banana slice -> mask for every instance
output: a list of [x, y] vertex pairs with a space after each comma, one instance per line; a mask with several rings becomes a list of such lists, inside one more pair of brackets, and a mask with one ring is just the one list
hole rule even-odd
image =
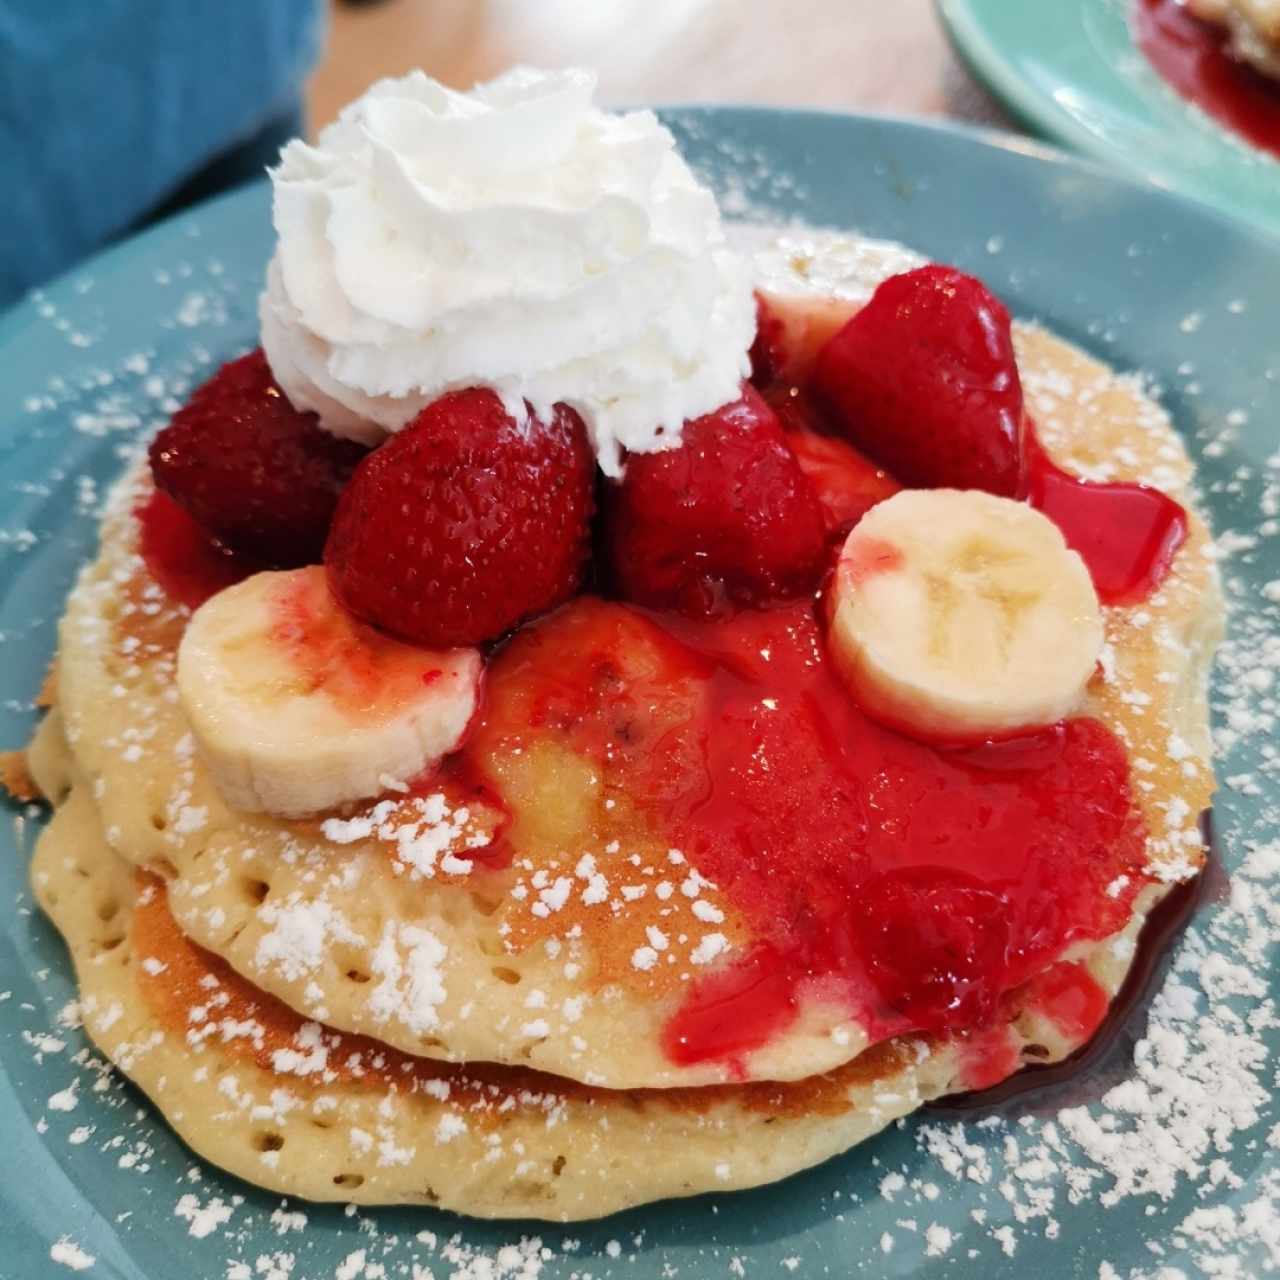
[[417, 775], [459, 742], [476, 708], [483, 659], [473, 648], [434, 652], [399, 643], [357, 622], [332, 598], [321, 566], [259, 574], [218, 593], [195, 612], [178, 650], [177, 683], [179, 696], [202, 754], [227, 802], [235, 808], [295, 818], [385, 791], [388, 779], [403, 780]]
[[830, 647], [855, 696], [870, 715], [913, 734], [941, 741], [970, 741], [1055, 722], [1077, 710], [1100, 653], [1104, 637], [1100, 608], [1087, 568], [1048, 517], [1020, 502], [978, 491], [914, 490], [899, 493], [873, 508], [854, 529], [844, 545], [828, 598]]

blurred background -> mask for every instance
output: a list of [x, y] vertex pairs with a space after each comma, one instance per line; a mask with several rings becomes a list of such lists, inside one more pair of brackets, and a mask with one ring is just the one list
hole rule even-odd
[[577, 63], [597, 68], [605, 104], [717, 100], [942, 115], [991, 124], [1004, 120], [951, 53], [929, 0], [533, 0], [101, 0], [80, 4], [34, 0], [0, 0], [0, 172], [5, 173], [6, 199], [0, 202], [0, 309], [97, 249], [198, 200], [262, 174], [289, 137], [318, 131], [374, 80], [420, 67], [451, 86], [465, 88], [519, 62], [551, 67]]
[[548, 66], [583, 64], [598, 69], [604, 102], [738, 101], [957, 116], [988, 123], [1003, 121], [997, 109], [967, 75], [947, 45], [930, 0], [379, 0], [363, 3], [334, 2], [327, 50], [310, 84], [308, 98], [313, 126], [322, 126], [373, 79], [419, 67], [453, 87], [468, 87], [519, 61]]

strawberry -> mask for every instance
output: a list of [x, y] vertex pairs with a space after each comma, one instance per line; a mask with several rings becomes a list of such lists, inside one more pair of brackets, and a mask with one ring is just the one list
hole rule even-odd
[[316, 415], [295, 410], [276, 383], [261, 348], [223, 366], [195, 392], [150, 445], [149, 458], [154, 481], [205, 530], [234, 549], [276, 568], [318, 563], [339, 493], [365, 452], [365, 447], [333, 436], [319, 427]]
[[756, 333], [750, 349], [751, 381], [757, 388], [764, 389], [777, 380], [785, 362], [784, 339], [784, 326], [780, 317], [771, 309], [764, 296], [758, 292], [755, 294], [757, 323]]
[[493, 641], [526, 619], [569, 599], [580, 585], [589, 545], [589, 527], [593, 505], [594, 459], [581, 418], [566, 406], [557, 406], [548, 421], [515, 422], [493, 391], [476, 388], [451, 393], [431, 403], [406, 427], [362, 461], [341, 498], [324, 553], [330, 584], [335, 596], [356, 616], [402, 639], [438, 649]]
[[902, 489], [888, 474], [843, 440], [806, 430], [794, 430], [787, 433], [787, 439], [803, 472], [813, 485], [823, 512], [828, 536], [842, 540], [870, 508]]
[[1008, 312], [980, 281], [948, 266], [930, 265], [884, 280], [867, 304], [833, 336], [819, 354], [812, 383], [843, 435], [909, 487], [975, 488], [1011, 498], [1020, 494], [1024, 475], [1024, 429], [1022, 392], [1013, 350]]
[[755, 605], [812, 591], [824, 565], [823, 515], [812, 485], [800, 468], [772, 410], [748, 382], [737, 401], [684, 424], [681, 447], [671, 451], [630, 455], [623, 480], [610, 486], [607, 495], [605, 553], [614, 583], [622, 597], [646, 605], [672, 608], [696, 616], [715, 612], [726, 603]]
[[842, 541], [853, 527], [870, 508], [902, 489], [887, 472], [833, 433], [831, 422], [810, 393], [799, 387], [775, 386], [765, 393], [765, 399], [776, 414], [800, 466], [813, 485], [823, 512], [828, 538]]
[[138, 536], [137, 546], [149, 573], [169, 597], [194, 610], [219, 591], [266, 567], [240, 553], [236, 553], [210, 534], [165, 493], [153, 490], [134, 510]]

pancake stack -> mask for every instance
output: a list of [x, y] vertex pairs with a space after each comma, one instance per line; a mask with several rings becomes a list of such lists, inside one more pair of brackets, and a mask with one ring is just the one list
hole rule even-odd
[[[138, 467], [120, 482], [103, 523], [101, 549], [74, 589], [60, 631], [54, 704], [27, 755], [31, 776], [55, 810], [31, 868], [36, 895], [72, 951], [88, 1033], [197, 1153], [246, 1180], [291, 1197], [361, 1203], [432, 1204], [474, 1216], [582, 1220], [662, 1198], [763, 1185], [847, 1150], [930, 1100], [1068, 1056], [1093, 1032], [1098, 1017], [1070, 1017], [1051, 996], [1076, 980], [1109, 1002], [1123, 984], [1144, 919], [1172, 886], [1203, 864], [1197, 820], [1213, 793], [1204, 687], [1221, 617], [1209, 535], [1191, 506], [1192, 466], [1162, 411], [1140, 389], [1041, 329], [1017, 327], [1017, 359], [1040, 441], [1059, 466], [1091, 479], [1152, 482], [1189, 509], [1189, 531], [1168, 577], [1147, 601], [1105, 609], [1106, 646], [1084, 708], [1124, 744], [1141, 832], [1144, 879], [1104, 937], [1083, 936], [1047, 959], [976, 1028], [901, 1031], [819, 982], [795, 986], [778, 1029], [737, 1051], [706, 1055], [674, 1052], [669, 1028], [687, 996], [769, 943], [758, 917], [699, 869], [696, 854], [673, 846], [655, 812], [598, 763], [616, 750], [660, 756], [673, 704], [646, 695], [663, 661], [649, 619], [615, 603], [585, 596], [523, 632], [490, 659], [484, 713], [468, 748], [491, 784], [478, 788], [457, 771], [335, 812], [291, 820], [232, 808], [205, 767], [174, 685], [177, 649], [192, 611], [165, 592], [141, 552], [137, 511], [150, 497], [150, 477]], [[903, 256], [844, 236], [792, 234], [780, 242], [757, 233], [759, 286], [776, 304], [831, 330]], [[526, 674], [552, 652], [563, 685], [608, 729], [603, 757], [585, 757], [565, 724], [525, 714]], [[617, 660], [604, 678], [584, 637], [604, 634]]]

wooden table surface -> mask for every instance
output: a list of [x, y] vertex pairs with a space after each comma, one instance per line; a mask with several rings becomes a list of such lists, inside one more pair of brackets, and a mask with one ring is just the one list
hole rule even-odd
[[373, 80], [419, 67], [450, 85], [466, 88], [520, 61], [543, 66], [578, 64], [598, 69], [602, 102], [740, 101], [948, 116], [986, 124], [1008, 124], [991, 99], [979, 89], [952, 53], [929, 0], [385, 0], [372, 6], [335, 5], [327, 56], [313, 78], [310, 94], [312, 126], [321, 127]]

